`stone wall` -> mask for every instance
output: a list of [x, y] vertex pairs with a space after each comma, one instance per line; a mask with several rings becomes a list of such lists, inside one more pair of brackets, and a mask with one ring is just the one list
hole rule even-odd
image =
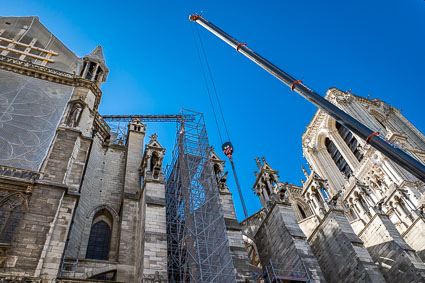
[[230, 249], [232, 256], [234, 266], [236, 270], [237, 280], [239, 282], [250, 282], [252, 279], [252, 274], [255, 269], [249, 262], [248, 255], [243, 238], [241, 225], [237, 221], [232, 197], [231, 193], [226, 191], [224, 192], [220, 191], [220, 196], [221, 204], [223, 211], [224, 217]]
[[143, 235], [143, 249], [141, 252], [143, 259], [143, 264], [138, 267], [140, 271], [142, 278], [139, 278], [138, 282], [153, 282], [156, 280], [160, 280], [157, 282], [168, 282], [167, 267], [167, 245], [166, 222], [165, 193], [165, 181], [149, 181], [145, 183], [143, 191], [144, 196], [142, 204], [144, 213], [140, 216], [144, 217], [141, 231]]
[[416, 220], [403, 235], [404, 239], [408, 245], [414, 249], [423, 262], [425, 262], [425, 221], [423, 216], [419, 216]]
[[103, 140], [100, 136], [96, 135], [94, 139], [83, 182], [81, 189], [81, 194], [71, 232], [66, 257], [71, 258], [85, 258], [87, 245], [94, 214], [100, 209], [106, 208], [114, 217], [113, 226], [112, 228], [113, 232], [112, 238], [116, 241], [111, 243], [111, 260], [116, 260], [116, 254], [119, 225], [119, 212], [121, 208], [122, 189], [123, 185], [124, 167], [124, 147], [120, 146], [105, 146]]
[[407, 245], [397, 230], [393, 223], [389, 220], [388, 216], [380, 214], [376, 214], [366, 226], [359, 235], [359, 236], [363, 241], [372, 258], [379, 267], [386, 280], [390, 282], [425, 282], [425, 265], [412, 248]]
[[290, 204], [278, 204], [272, 206], [266, 218], [259, 228], [254, 239], [257, 246], [261, 262], [263, 266], [269, 265], [270, 261], [277, 265], [286, 265], [282, 269], [305, 272], [302, 262], [304, 263], [310, 278], [314, 282], [326, 282], [320, 266], [313, 253], [307, 241], [305, 236], [299, 227], [294, 213]]
[[308, 239], [312, 249], [319, 263], [325, 277], [328, 282], [340, 283], [345, 282], [386, 282], [367, 251], [362, 242], [353, 231], [343, 212], [344, 211], [331, 209], [327, 213], [319, 225]]
[[[30, 276], [28, 277], [39, 276], [42, 270], [47, 272], [57, 274], [57, 264], [60, 260], [62, 253], [64, 242], [53, 249], [52, 242], [60, 241], [66, 233], [75, 200], [69, 197], [64, 197], [66, 190], [65, 188], [43, 185], [35, 185], [33, 191], [29, 198], [28, 208], [20, 222], [9, 252], [6, 261], [0, 271], [2, 275]], [[45, 259], [47, 264], [43, 265]], [[56, 230], [56, 224], [59, 226]]]

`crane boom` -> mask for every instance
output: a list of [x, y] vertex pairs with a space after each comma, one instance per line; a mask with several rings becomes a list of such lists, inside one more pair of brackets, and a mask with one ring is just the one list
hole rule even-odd
[[129, 122], [135, 119], [139, 119], [142, 122], [180, 122], [184, 119], [186, 121], [193, 121], [194, 119], [194, 115], [102, 115], [102, 117], [105, 121], [124, 122]]
[[341, 124], [364, 140], [391, 160], [404, 168], [420, 180], [425, 182], [425, 166], [415, 159], [400, 149], [396, 147], [380, 136], [378, 132], [373, 131], [346, 113], [306, 86], [299, 80], [297, 80], [249, 48], [244, 43], [240, 43], [222, 30], [208, 21], [200, 15], [191, 15], [188, 19], [199, 24], [234, 48], [239, 52], [277, 78], [303, 97], [308, 100]]

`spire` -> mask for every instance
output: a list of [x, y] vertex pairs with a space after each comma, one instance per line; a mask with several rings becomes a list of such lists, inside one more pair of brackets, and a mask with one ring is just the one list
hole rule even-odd
[[99, 63], [101, 62], [105, 63], [102, 47], [100, 45], [96, 47], [89, 55], [85, 56], [85, 58], [88, 58], [92, 60], [98, 61]]
[[81, 71], [81, 77], [90, 80], [97, 82], [100, 87], [101, 82], [105, 82], [108, 74], [109, 70], [106, 66], [103, 51], [101, 46], [99, 45], [89, 54], [83, 57], [83, 67]]

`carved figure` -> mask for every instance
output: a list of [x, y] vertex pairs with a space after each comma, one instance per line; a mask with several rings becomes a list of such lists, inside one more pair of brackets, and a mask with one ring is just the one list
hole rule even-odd
[[79, 103], [74, 103], [72, 107], [69, 115], [67, 121], [67, 126], [74, 127], [76, 127], [78, 124], [83, 108], [81, 104]]

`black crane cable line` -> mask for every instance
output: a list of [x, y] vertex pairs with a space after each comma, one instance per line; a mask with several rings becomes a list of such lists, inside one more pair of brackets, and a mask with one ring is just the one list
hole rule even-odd
[[222, 120], [224, 125], [228, 140], [231, 141], [228, 131], [226, 123], [222, 109], [219, 97], [218, 96], [214, 81], [213, 79], [211, 70], [209, 64], [206, 54], [202, 39], [201, 34], [200, 36], [198, 25], [196, 25], [196, 29], [198, 36], [200, 40], [200, 44], [202, 48], [202, 50], [205, 60], [208, 71], [215, 95], [219, 108]]
[[[199, 31], [198, 26], [196, 26], [197, 32], [204, 57], [209, 75], [213, 88], [218, 105], [229, 143], [231, 142], [226, 123], [220, 102], [215, 85], [204, 47]], [[209, 87], [201, 57], [195, 35], [192, 25], [191, 26], [193, 35], [198, 56], [201, 66], [202, 71], [207, 88], [207, 90], [217, 127], [222, 145], [224, 145], [221, 135], [219, 126], [211, 96], [209, 89]], [[230, 152], [229, 156], [225, 151], [225, 153], [228, 157], [232, 167], [237, 188], [241, 202], [245, 218], [248, 218], [248, 214], [242, 193], [239, 183], [234, 163]], [[233, 147], [232, 150], [233, 153]]]
[[[201, 67], [202, 72], [206, 87], [210, 102], [212, 108], [213, 114], [217, 128], [217, 129], [221, 143], [222, 144], [223, 144], [223, 140], [222, 138], [220, 129], [216, 113], [212, 99], [208, 82], [205, 72], [204, 67], [197, 42], [196, 43], [196, 39], [195, 32], [194, 32], [192, 24], [190, 24], [195, 45], [198, 57]], [[199, 30], [198, 33], [199, 35]]]

